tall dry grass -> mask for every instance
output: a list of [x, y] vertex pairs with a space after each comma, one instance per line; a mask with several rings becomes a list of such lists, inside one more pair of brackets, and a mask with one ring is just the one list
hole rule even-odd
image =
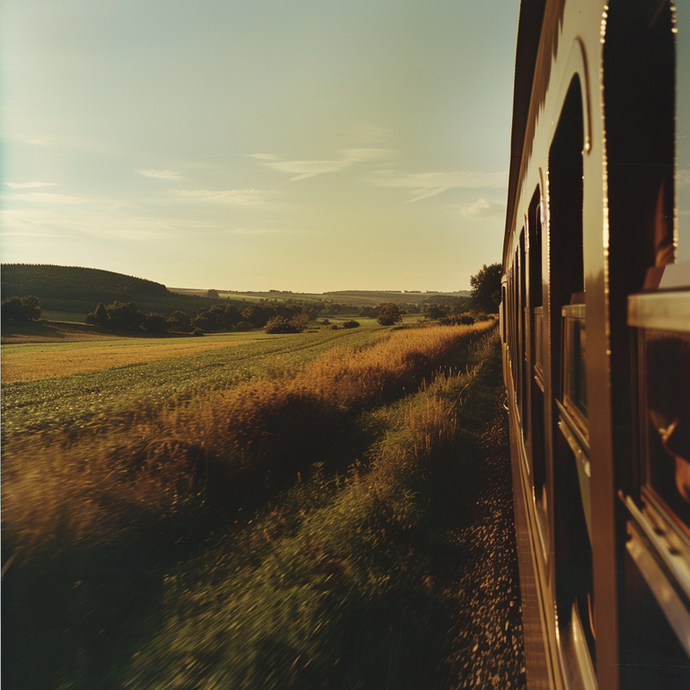
[[3, 514], [6, 552], [18, 550], [26, 557], [96, 541], [111, 542], [143, 524], [159, 523], [202, 504], [226, 502], [241, 494], [309, 467], [340, 440], [348, 417], [417, 390], [438, 369], [494, 325], [490, 322], [473, 326], [435, 327], [392, 331], [375, 339], [369, 347], [345, 351], [331, 351], [314, 361], [296, 376], [246, 382], [224, 391], [216, 391], [183, 404], [172, 405], [157, 414], [148, 413], [119, 429], [116, 425], [98, 437], [60, 437], [46, 444], [39, 439], [6, 442], [3, 452]]
[[[496, 386], [496, 380], [487, 381], [482, 365], [469, 371], [440, 371], [416, 394], [365, 415], [381, 431], [368, 452], [369, 467], [354, 466], [347, 476], [329, 480], [319, 472], [311, 481], [294, 487], [284, 502], [238, 534], [230, 533], [210, 555], [188, 565], [166, 583], [166, 618], [158, 635], [133, 659], [125, 686], [134, 690], [192, 687], [204, 690], [226, 686], [246, 690], [277, 690], [284, 687], [349, 689], [394, 687], [406, 690], [445, 686], [436, 674], [443, 647], [444, 611], [461, 607], [464, 592], [439, 590], [434, 583], [434, 561], [442, 538], [431, 501], [445, 472], [439, 466], [463, 464], [457, 445], [465, 399], [474, 400]], [[485, 357], [489, 343], [482, 342], [476, 359]]]
[[[429, 652], [428, 587], [418, 553], [420, 506], [417, 500], [418, 479], [454, 443], [457, 401], [471, 375], [463, 373], [487, 328], [445, 327], [389, 332], [364, 347], [340, 356], [330, 353], [291, 377], [255, 380], [153, 413], [146, 411], [109, 426], [104, 434], [67, 435], [47, 441], [36, 438], [5, 439], [3, 454], [3, 563], [13, 558], [4, 579], [4, 624], [13, 631], [5, 662], [7, 685], [16, 688], [120, 688], [128, 676], [133, 687], [188, 687], [192, 677], [239, 677], [235, 687], [268, 687], [294, 675], [304, 680], [306, 664], [321, 678], [327, 665], [338, 676], [338, 644], [355, 644], [362, 629], [376, 629], [388, 645], [401, 600], [408, 602], [421, 634], [414, 639]], [[333, 479], [332, 457], [343, 448], [350, 453], [350, 437], [364, 426], [379, 439], [360, 460], [344, 484]], [[287, 479], [294, 486], [266, 520], [240, 519], [272, 499]], [[198, 585], [183, 578], [184, 564], [196, 555], [206, 573]], [[307, 479], [314, 462], [323, 462], [324, 481]], [[219, 535], [235, 530], [229, 545]], [[385, 682], [385, 668], [377, 667], [377, 679]], [[412, 647], [409, 659], [419, 661], [419, 650]]]

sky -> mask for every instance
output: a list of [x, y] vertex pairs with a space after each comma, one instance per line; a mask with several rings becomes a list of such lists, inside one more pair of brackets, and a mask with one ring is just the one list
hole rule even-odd
[[161, 282], [170, 287], [316, 292], [351, 289], [461, 291], [482, 265], [500, 261], [504, 225], [518, 0], [105, 0], [3, 0], [0, 18], [0, 251], [3, 263], [46, 263], [107, 269]]

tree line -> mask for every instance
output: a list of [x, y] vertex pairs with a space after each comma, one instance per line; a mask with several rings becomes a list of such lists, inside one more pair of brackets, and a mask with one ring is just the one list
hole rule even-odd
[[[359, 316], [376, 318], [381, 325], [391, 326], [401, 322], [405, 312], [419, 313], [419, 309], [406, 304], [384, 303], [377, 306], [350, 307], [338, 304], [310, 303], [252, 303], [241, 310], [234, 304], [215, 304], [199, 308], [194, 317], [181, 310], [174, 311], [168, 316], [154, 312], [144, 313], [136, 303], [116, 300], [110, 304], [99, 303], [95, 310], [86, 316], [85, 322], [107, 330], [120, 331], [144, 331], [154, 333], [205, 333], [238, 331], [263, 328], [272, 333], [293, 333], [302, 331], [324, 311], [330, 314], [340, 314], [355, 311]], [[437, 320], [443, 324], [471, 324], [488, 314], [497, 312], [501, 296], [501, 264], [483, 265], [481, 270], [470, 278], [472, 290], [470, 299], [446, 295], [435, 296], [422, 306], [421, 312], [428, 320]], [[41, 305], [37, 295], [13, 296], [2, 300], [2, 319], [18, 321], [38, 320], [41, 316]], [[348, 327], [359, 325], [356, 321], [347, 321]]]
[[134, 302], [116, 301], [108, 305], [99, 303], [95, 310], [86, 316], [85, 323], [114, 331], [137, 331], [142, 330], [153, 333], [210, 333], [251, 330], [257, 328], [270, 328], [269, 332], [302, 332], [311, 320], [315, 319], [320, 311], [319, 307], [306, 309], [301, 306], [289, 305], [265, 306], [253, 303], [241, 311], [233, 304], [219, 304], [200, 308], [194, 317], [181, 310], [174, 311], [167, 317], [161, 314], [142, 312]]

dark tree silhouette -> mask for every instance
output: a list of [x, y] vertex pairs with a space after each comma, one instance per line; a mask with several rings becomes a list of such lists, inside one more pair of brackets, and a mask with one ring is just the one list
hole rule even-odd
[[185, 312], [179, 310], [174, 312], [168, 317], [167, 324], [169, 330], [186, 333], [193, 331], [190, 316]]
[[378, 316], [377, 320], [380, 325], [388, 326], [393, 325], [402, 321], [402, 312], [398, 305], [391, 303], [385, 303], [380, 305], [378, 311]]
[[40, 302], [37, 296], [32, 295], [24, 297], [13, 296], [3, 300], [1, 304], [2, 320], [28, 321], [41, 319], [41, 311]]
[[502, 269], [501, 264], [496, 263], [488, 266], [484, 265], [478, 273], [470, 278], [472, 302], [473, 307], [486, 313], [496, 313], [500, 302]]

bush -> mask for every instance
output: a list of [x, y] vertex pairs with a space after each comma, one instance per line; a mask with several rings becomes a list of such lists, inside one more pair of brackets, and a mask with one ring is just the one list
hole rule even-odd
[[169, 330], [173, 331], [186, 333], [192, 331], [192, 325], [190, 316], [186, 313], [182, 311], [175, 311], [168, 317], [167, 324]]
[[265, 329], [267, 333], [299, 333], [304, 331], [308, 325], [309, 319], [307, 313], [298, 313], [289, 319], [284, 316], [276, 316], [271, 318], [266, 325]]
[[270, 334], [298, 333], [298, 328], [285, 318], [277, 315], [269, 320], [265, 327], [265, 331]]
[[113, 330], [118, 331], [124, 330], [133, 331], [139, 330], [147, 316], [139, 311], [136, 303], [132, 302], [126, 303], [117, 300], [108, 306], [100, 303], [94, 312], [88, 314], [85, 318], [85, 323], [99, 326]]
[[472, 314], [468, 313], [464, 313], [462, 314], [452, 315], [440, 319], [439, 322], [442, 325], [471, 325], [475, 323], [475, 318]]
[[163, 315], [156, 313], [150, 313], [144, 316], [142, 327], [145, 331], [153, 333], [166, 333], [168, 329], [168, 319]]
[[37, 296], [32, 295], [22, 297], [13, 296], [2, 300], [1, 307], [2, 320], [28, 321], [41, 319], [41, 311], [40, 302]]
[[347, 321], [346, 321], [342, 324], [343, 328], [347, 329], [356, 328], [360, 326], [360, 323], [354, 320], [349, 320]]

